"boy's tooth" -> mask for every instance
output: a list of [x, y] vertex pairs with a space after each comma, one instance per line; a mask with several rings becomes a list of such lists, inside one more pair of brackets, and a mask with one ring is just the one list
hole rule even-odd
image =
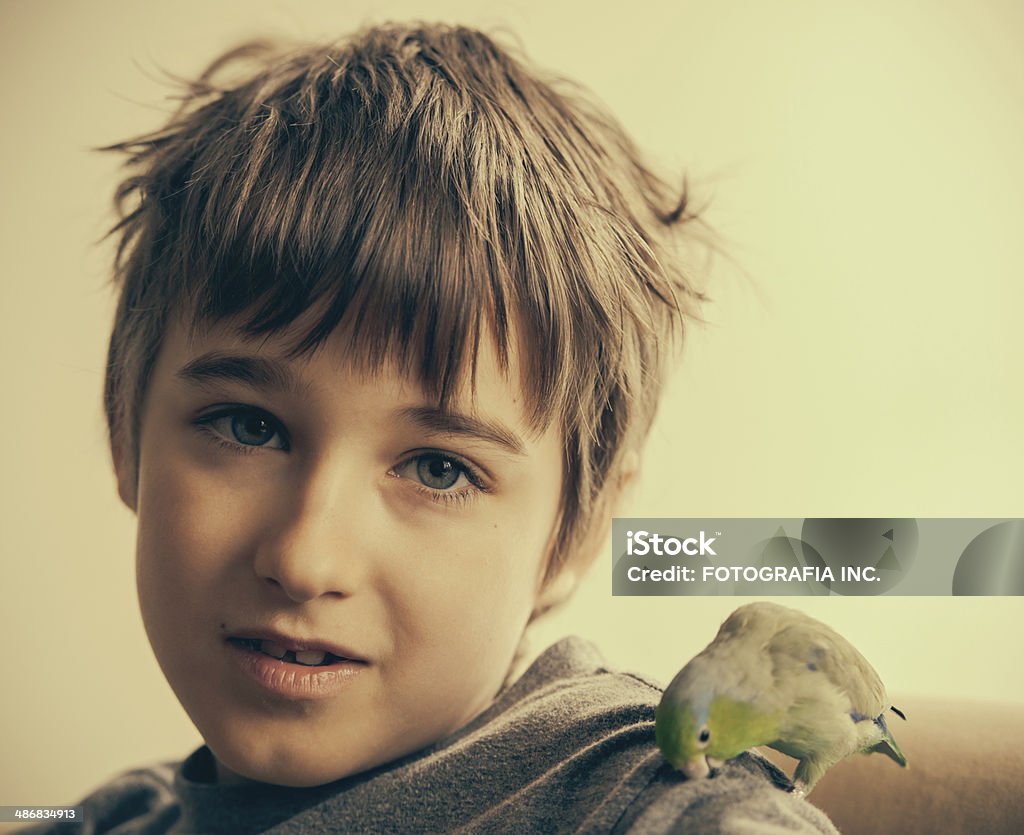
[[277, 659], [282, 659], [285, 655], [287, 651], [285, 647], [272, 641], [264, 640], [261, 645], [261, 651]]
[[318, 665], [324, 660], [326, 653], [322, 651], [314, 651], [299, 651], [295, 652], [295, 657], [297, 662], [306, 665]]

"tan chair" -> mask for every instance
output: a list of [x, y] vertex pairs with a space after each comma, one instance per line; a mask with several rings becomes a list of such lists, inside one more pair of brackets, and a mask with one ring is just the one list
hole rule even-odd
[[[881, 754], [856, 755], [831, 768], [807, 798], [827, 813], [843, 835], [906, 833], [990, 835], [994, 833], [1024, 833], [1024, 702], [1016, 704], [941, 700], [915, 697], [892, 699], [907, 715], [906, 723], [894, 715], [887, 722], [910, 764], [906, 770]], [[764, 754], [791, 775], [795, 761], [764, 748]]]

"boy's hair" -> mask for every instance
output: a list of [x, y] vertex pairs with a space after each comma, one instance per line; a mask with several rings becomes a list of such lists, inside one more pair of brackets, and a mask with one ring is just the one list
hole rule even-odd
[[292, 347], [297, 357], [318, 347], [340, 324], [349, 330], [353, 360], [370, 371], [391, 359], [444, 408], [461, 382], [473, 378], [478, 340], [492, 334], [502, 366], [518, 348], [527, 416], [538, 432], [556, 420], [565, 440], [564, 485], [549, 578], [584, 535], [624, 450], [638, 446], [654, 418], [667, 346], [701, 296], [685, 279], [673, 240], [688, 213], [685, 187], [676, 191], [650, 171], [618, 123], [566, 82], [543, 82], [483, 33], [443, 24], [371, 27], [340, 43], [288, 49], [262, 42], [246, 44], [219, 57], [196, 81], [186, 82], [181, 106], [163, 130], [105, 148], [127, 154], [127, 176], [116, 193], [120, 216], [115, 276], [121, 292], [108, 355], [105, 404], [112, 448], [137, 475], [141, 413], [149, 377], [172, 315], [192, 327], [229, 318], [253, 337], [278, 332], [300, 318], [313, 323]]

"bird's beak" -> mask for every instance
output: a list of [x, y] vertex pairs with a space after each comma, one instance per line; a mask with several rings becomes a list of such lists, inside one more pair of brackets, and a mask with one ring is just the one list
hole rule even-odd
[[704, 755], [699, 755], [686, 762], [682, 770], [688, 779], [701, 779], [707, 777], [711, 771]]

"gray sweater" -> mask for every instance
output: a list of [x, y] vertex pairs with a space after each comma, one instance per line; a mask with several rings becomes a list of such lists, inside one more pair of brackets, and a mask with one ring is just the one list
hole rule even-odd
[[182, 763], [129, 772], [85, 799], [85, 823], [35, 830], [64, 833], [301, 833], [346, 832], [430, 833], [469, 832], [561, 833], [665, 832], [730, 833], [836, 832], [824, 813], [791, 795], [787, 778], [764, 759], [747, 754], [727, 764], [710, 779], [689, 782], [663, 761], [654, 743], [654, 712], [661, 690], [643, 678], [609, 670], [593, 647], [580, 639], [569, 638], [548, 649], [493, 705], [461, 730], [429, 748], [376, 769], [317, 788], [298, 789], [256, 784], [225, 787], [212, 782], [213, 762], [209, 749], [201, 748]]

